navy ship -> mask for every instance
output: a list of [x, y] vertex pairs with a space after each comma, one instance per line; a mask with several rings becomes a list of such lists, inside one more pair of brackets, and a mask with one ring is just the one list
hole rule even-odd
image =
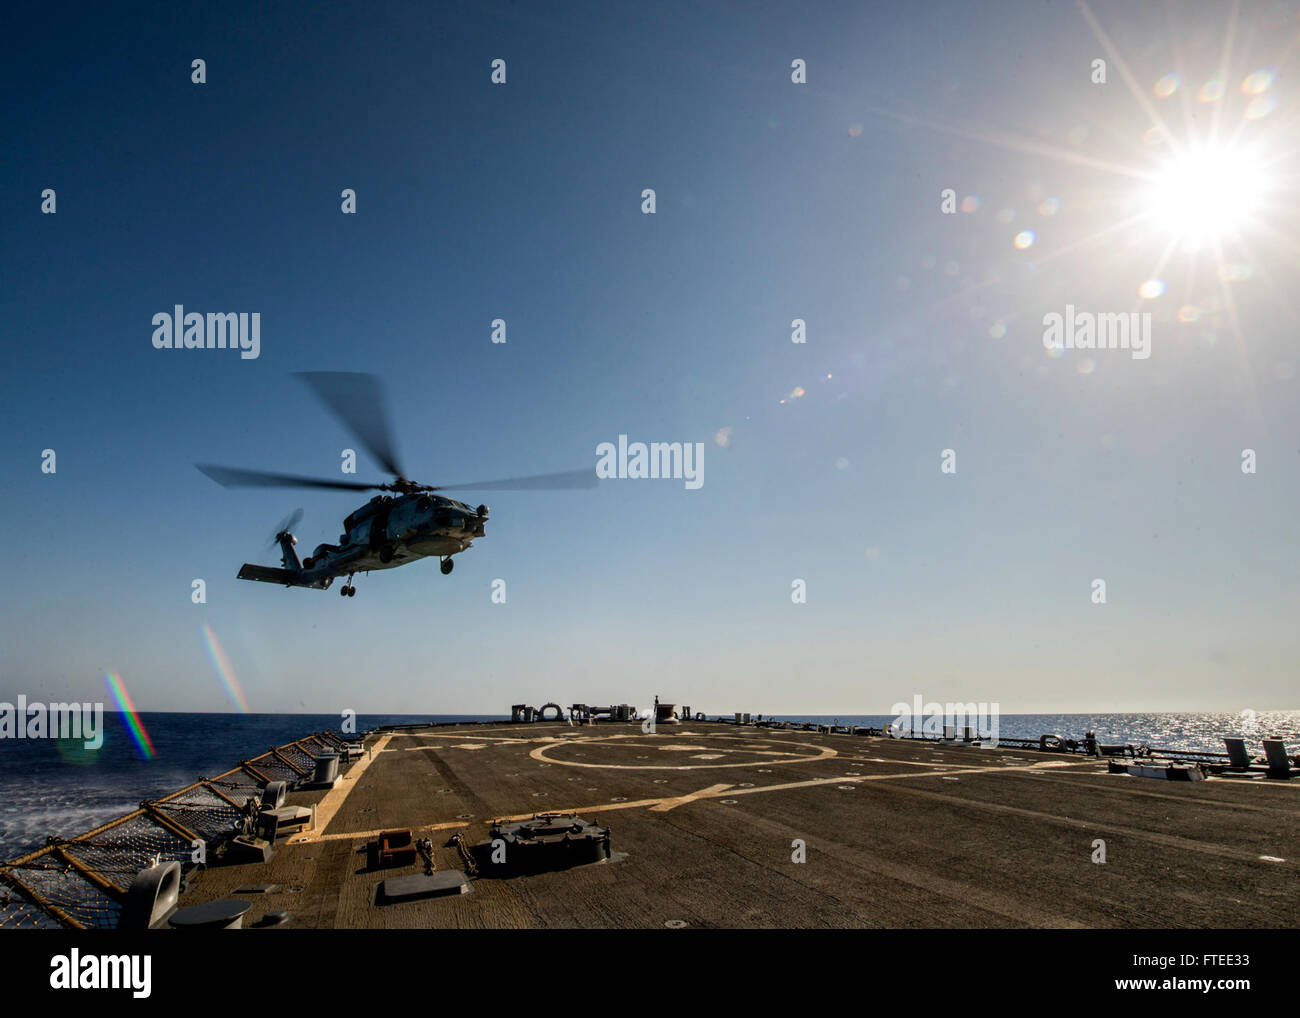
[[785, 723], [742, 714], [713, 716], [663, 703], [644, 719], [633, 706], [515, 706], [510, 722], [386, 727], [356, 737], [317, 732], [196, 782], [77, 837], [58, 840], [0, 867], [0, 928], [148, 929], [831, 928], [1277, 928], [1293, 924], [1300, 840], [1293, 823], [1300, 784], [1288, 780], [1298, 761], [1273, 739], [1256, 759], [1241, 740], [1229, 739], [1222, 754], [1099, 745], [1092, 736], [984, 741], [969, 729], [926, 739], [885, 729]]

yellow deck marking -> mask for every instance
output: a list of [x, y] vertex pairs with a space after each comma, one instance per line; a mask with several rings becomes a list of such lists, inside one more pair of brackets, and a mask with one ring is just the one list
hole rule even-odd
[[[548, 750], [555, 747], [553, 743], [536, 747], [529, 753], [530, 757], [543, 762], [565, 766], [615, 770], [688, 770], [754, 767], [761, 763], [776, 765], [817, 762], [838, 757], [838, 752], [832, 748], [805, 743], [785, 743], [791, 745], [816, 750], [818, 755], [800, 755], [778, 751], [767, 751], [741, 750], [747, 754], [766, 757], [779, 756], [787, 758], [777, 759], [752, 760], [737, 763], [684, 765], [648, 764], [641, 765], [592, 763], [562, 760], [545, 756]], [[607, 741], [601, 738], [580, 740], [578, 746]], [[636, 748], [656, 748], [654, 745]], [[611, 738], [626, 738], [626, 736], [615, 736]]]
[[[390, 739], [391, 735], [385, 735], [380, 737], [370, 749], [368, 755], [360, 759], [347, 773], [334, 788], [327, 792], [316, 807], [315, 830], [324, 831], [356, 785], [358, 780], [365, 772], [376, 757], [385, 750]], [[289, 839], [287, 843], [291, 844], [313, 839], [313, 834], [309, 832], [300, 832]]]
[[[531, 819], [542, 812], [549, 812], [586, 814], [648, 807], [653, 808], [662, 806], [669, 809], [698, 798], [707, 798], [722, 794], [720, 790], [732, 787], [727, 785], [716, 785], [687, 796], [645, 799], [623, 802], [616, 802], [562, 809], [534, 810], [527, 813], [489, 818], [486, 822], [499, 821], [511, 822]], [[342, 832], [322, 835], [308, 840], [323, 841], [351, 839], [372, 839], [388, 828], [359, 832]], [[470, 827], [472, 823], [465, 821], [452, 821], [411, 827], [412, 832], [447, 830]]]
[[[646, 807], [651, 808], [667, 803], [676, 803], [678, 797], [666, 797], [664, 798], [654, 798], [623, 802], [614, 802], [597, 805], [572, 808], [548, 810], [544, 812], [572, 813], [586, 814]], [[496, 818], [502, 820], [509, 821], [528, 820], [536, 816], [538, 811]], [[693, 794], [693, 797], [710, 797], [706, 789]]]
[[[392, 827], [356, 832], [341, 832], [310, 837], [295, 837], [288, 843], [307, 842], [316, 842], [346, 840], [374, 840], [385, 830], [392, 830]], [[449, 830], [460, 828], [468, 828], [471, 823], [464, 821], [455, 821], [442, 823], [422, 825], [410, 829], [415, 833], [426, 831]]]
[[[1096, 760], [1077, 761], [1041, 760], [1008, 767], [1005, 759], [993, 765], [919, 763], [881, 758], [842, 757], [846, 761], [899, 764], [916, 769], [900, 773], [838, 776], [743, 788], [721, 782], [687, 794], [546, 810], [493, 818], [505, 821], [527, 820], [542, 812], [585, 814], [644, 808], [652, 812], [666, 812], [693, 801], [823, 786], [975, 774], [1032, 773], [1062, 773], [1061, 768], [1097, 764]], [[840, 756], [834, 749], [782, 740], [782, 744], [820, 750], [820, 756], [796, 756], [792, 759], [703, 766], [607, 765], [552, 760], [544, 754], [559, 741], [550, 736], [534, 739], [510, 739], [503, 742], [540, 743], [528, 754], [532, 758], [562, 765], [614, 769], [688, 770], [828, 760]], [[384, 751], [391, 736], [385, 734], [373, 747], [371, 756], [359, 762], [345, 778], [352, 784], [331, 790], [318, 806], [317, 830], [325, 829], [376, 754]], [[372, 830], [321, 834], [299, 834], [288, 842], [374, 839], [386, 827]], [[1086, 824], [1046, 813], [961, 798], [956, 800], [973, 807], [1012, 812], [1075, 825]], [[1159, 837], [1116, 825], [1085, 822], [1089, 829], [1094, 826], [1188, 848], [1194, 843], [1167, 836]], [[471, 822], [458, 820], [415, 826], [412, 831], [433, 831], [463, 829], [472, 826]], [[631, 734], [581, 738], [578, 743], [611, 741], [637, 737]], [[1241, 855], [1234, 852], [1209, 849], [1214, 854]], [[954, 797], [922, 792], [943, 799]]]
[[[497, 747], [538, 743], [549, 744], [565, 743], [574, 741], [572, 737], [568, 738], [552, 736], [541, 736], [533, 738], [479, 738], [477, 742]], [[455, 736], [447, 734], [409, 736], [402, 733], [397, 737], [412, 738], [459, 738], [462, 742], [466, 739], [466, 735]], [[407, 751], [424, 750], [434, 747], [414, 746], [416, 747], [404, 747]], [[577, 741], [586, 741], [581, 738]]]
[[[876, 781], [939, 776], [939, 772], [913, 773], [813, 779], [777, 785], [765, 785], [748, 788], [738, 788], [729, 784], [716, 784], [683, 796], [669, 796], [564, 808], [557, 807], [520, 814], [491, 818], [508, 821], [527, 820], [542, 812], [575, 813], [581, 814], [644, 808], [659, 812], [664, 812], [693, 801], [730, 796], [830, 785], [850, 784], [867, 781]], [[300, 839], [321, 841], [377, 837], [383, 828], [361, 832], [341, 832]], [[428, 831], [466, 828], [472, 825], [465, 821], [451, 821], [411, 827], [413, 831]], [[970, 768], [957, 773], [1004, 772], [1004, 768]]]
[[708, 787], [699, 791], [675, 798], [665, 799], [659, 803], [649, 808], [651, 812], [665, 812], [698, 799], [712, 797], [734, 787], [730, 784], [720, 783]]

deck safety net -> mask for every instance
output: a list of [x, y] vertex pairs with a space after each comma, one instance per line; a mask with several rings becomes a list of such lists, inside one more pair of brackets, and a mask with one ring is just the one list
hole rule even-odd
[[146, 801], [136, 810], [71, 839], [50, 838], [42, 848], [0, 866], [0, 929], [32, 928], [116, 929], [125, 895], [137, 873], [160, 862], [179, 861], [185, 874], [200, 864], [194, 860], [201, 844], [205, 859], [243, 825], [248, 799], [260, 800], [264, 785], [275, 780], [293, 783], [313, 774], [317, 756], [339, 752], [345, 744], [338, 736], [325, 731], [270, 750], [214, 778], [205, 778], [162, 798]]

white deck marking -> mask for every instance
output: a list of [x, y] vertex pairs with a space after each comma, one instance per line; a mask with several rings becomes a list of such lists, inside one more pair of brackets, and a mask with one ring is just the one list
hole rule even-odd
[[[818, 755], [792, 753], [788, 751], [759, 751], [747, 749], [732, 751], [765, 758], [734, 763], [678, 765], [591, 763], [558, 759], [546, 755], [548, 750], [556, 747], [552, 744], [539, 746], [531, 751], [529, 755], [536, 760], [566, 766], [614, 770], [686, 770], [754, 767], [761, 763], [775, 765], [805, 763], [831, 759], [839, 755], [835, 749], [814, 744], [787, 742], [782, 744], [814, 750]], [[587, 746], [612, 739], [629, 738], [633, 736], [614, 736], [601, 738], [586, 738], [575, 744]], [[639, 748], [660, 748], [656, 743]], [[780, 756], [784, 759], [770, 759]]]

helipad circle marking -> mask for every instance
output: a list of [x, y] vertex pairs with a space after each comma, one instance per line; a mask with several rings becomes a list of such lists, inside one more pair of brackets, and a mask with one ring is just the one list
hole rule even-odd
[[[746, 767], [755, 767], [760, 764], [768, 767], [793, 764], [803, 764], [836, 758], [839, 754], [837, 750], [816, 744], [781, 740], [779, 744], [784, 747], [812, 750], [817, 754], [793, 755], [786, 759], [765, 759], [731, 763], [684, 764], [623, 764], [583, 762], [553, 758], [546, 754], [557, 746], [553, 743], [540, 744], [530, 751], [529, 756], [539, 761], [547, 761], [542, 766], [554, 765], [606, 769], [637, 770], [657, 769], [680, 770], [715, 769]], [[607, 736], [584, 739], [583, 744], [611, 742], [616, 745], [622, 744], [623, 736]], [[574, 742], [565, 742], [561, 746], [572, 746]], [[638, 755], [637, 759], [647, 758]]]

